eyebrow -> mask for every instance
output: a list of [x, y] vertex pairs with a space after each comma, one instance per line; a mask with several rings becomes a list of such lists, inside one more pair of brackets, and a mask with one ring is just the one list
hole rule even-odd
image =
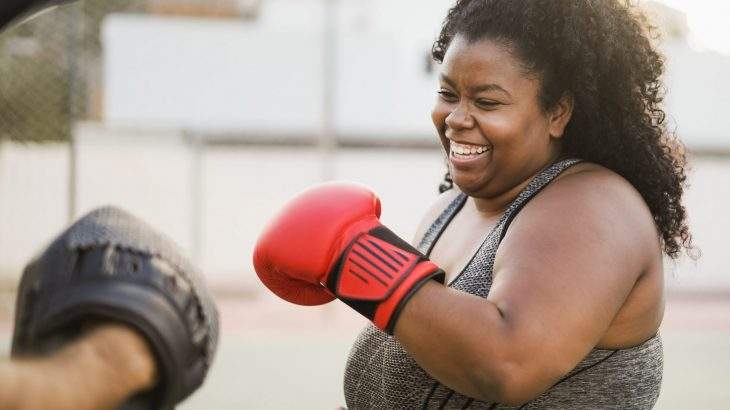
[[[509, 92], [499, 85], [494, 83], [486, 83], [488, 84], [477, 85], [479, 86], [470, 87], [469, 92], [476, 94], [482, 92], [494, 91], [498, 91], [503, 93], [510, 97], [512, 96]], [[455, 83], [447, 76], [444, 74], [440, 74], [440, 79], [455, 88]]]

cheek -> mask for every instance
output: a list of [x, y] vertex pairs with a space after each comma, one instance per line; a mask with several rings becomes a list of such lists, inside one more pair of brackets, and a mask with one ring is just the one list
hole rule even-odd
[[434, 125], [441, 135], [445, 132], [445, 123], [446, 119], [451, 112], [448, 105], [443, 103], [439, 101], [434, 106], [431, 112], [431, 118]]
[[448, 142], [445, 136], [446, 128], [446, 119], [451, 112], [447, 104], [440, 103], [436, 103], [434, 107], [431, 112], [431, 118], [434, 125], [437, 130], [440, 141], [444, 148], [448, 150]]
[[483, 134], [489, 139], [492, 144], [506, 148], [526, 148], [534, 137], [536, 126], [538, 122], [520, 112], [508, 110], [491, 112], [481, 118], [479, 122]]
[[488, 139], [491, 144], [496, 146], [501, 145], [507, 145], [518, 142], [521, 131], [520, 123], [509, 113], [505, 112], [498, 112], [497, 111], [487, 113], [478, 119], [482, 134]]

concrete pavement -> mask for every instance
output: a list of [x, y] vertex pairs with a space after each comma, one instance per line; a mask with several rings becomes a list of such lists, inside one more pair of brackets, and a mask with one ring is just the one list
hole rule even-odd
[[[364, 320], [337, 302], [318, 308], [301, 308], [289, 305], [266, 295], [243, 300], [226, 298], [219, 301], [222, 323], [221, 344], [212, 370], [203, 388], [178, 408], [185, 410], [208, 409], [333, 409], [344, 404], [342, 389], [342, 375], [349, 348]], [[670, 295], [662, 331], [665, 350], [665, 372], [662, 392], [656, 409], [725, 409], [730, 401], [730, 299], [721, 295]], [[7, 356], [11, 332], [11, 320], [7, 307], [12, 304], [12, 296], [0, 297], [0, 325], [0, 356]]]

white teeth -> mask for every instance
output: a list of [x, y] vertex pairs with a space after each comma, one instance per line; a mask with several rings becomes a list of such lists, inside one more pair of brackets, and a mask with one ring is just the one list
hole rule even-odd
[[450, 145], [451, 147], [451, 151], [456, 154], [463, 155], [475, 155], [483, 153], [488, 151], [491, 149], [487, 146], [480, 146], [460, 144], [455, 142], [451, 141]]

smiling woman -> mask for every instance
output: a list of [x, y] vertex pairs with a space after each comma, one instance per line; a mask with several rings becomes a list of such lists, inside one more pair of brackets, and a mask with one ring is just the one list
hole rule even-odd
[[663, 59], [650, 40], [653, 30], [631, 2], [619, 0], [460, 0], [448, 13], [432, 57], [441, 64], [438, 97], [431, 115], [450, 168], [442, 195], [427, 214], [415, 239], [419, 250], [445, 272], [446, 287], [434, 280], [420, 286], [401, 309], [392, 337], [371, 325], [362, 331], [351, 352], [345, 374], [345, 396], [351, 408], [652, 408], [660, 392], [663, 352], [658, 330], [664, 311], [662, 254], [675, 258], [692, 246], [682, 201], [685, 177], [684, 146], [665, 129], [662, 102]]
[[[625, 6], [623, 1], [612, 1], [602, 4], [589, 2], [580, 7], [572, 1], [562, 1], [543, 6], [540, 1], [498, 6], [489, 13], [484, 13], [495, 1], [482, 5], [478, 2], [460, 1], [450, 12], [433, 52], [434, 59], [443, 63], [441, 98], [434, 111], [434, 120], [442, 139], [446, 138], [443, 106], [454, 102], [447, 100], [452, 91], [444, 87], [444, 78], [454, 64], [459, 64], [464, 42], [471, 44], [489, 38], [479, 62], [474, 58], [466, 64], [483, 64], [482, 68], [471, 66], [472, 76], [484, 73], [521, 92], [533, 93], [544, 116], [542, 122], [551, 120], [547, 116], [554, 115], [559, 129], [551, 130], [549, 143], [563, 157], [575, 157], [605, 166], [624, 177], [641, 193], [657, 223], [668, 255], [677, 257], [683, 246], [691, 247], [681, 199], [685, 177], [684, 145], [666, 130], [661, 78], [664, 68], [663, 57], [655, 49], [649, 38], [655, 33], [639, 10]], [[508, 105], [507, 109], [488, 116], [490, 123], [506, 118], [520, 108], [492, 99], [492, 104]], [[496, 64], [512, 65], [511, 70], [500, 69]], [[537, 124], [532, 119], [522, 118], [526, 123]], [[554, 16], [539, 11], [556, 11]], [[524, 11], [524, 16], [510, 15]]]
[[572, 99], [566, 96], [547, 113], [539, 106], [540, 81], [536, 76], [526, 75], [519, 61], [515, 60], [508, 48], [497, 42], [486, 40], [471, 42], [460, 35], [453, 40], [442, 68], [438, 102], [433, 111], [433, 120], [449, 158], [452, 177], [462, 191], [473, 196], [493, 195], [519, 185], [547, 163], [553, 162], [561, 155], [560, 141], [572, 110]]

